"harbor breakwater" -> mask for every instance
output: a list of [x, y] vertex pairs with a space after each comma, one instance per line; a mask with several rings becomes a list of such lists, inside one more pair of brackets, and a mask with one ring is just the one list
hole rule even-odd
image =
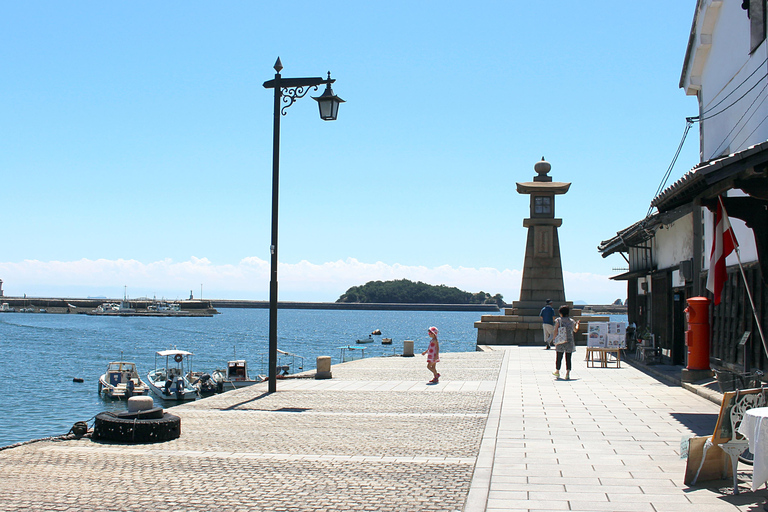
[[[495, 304], [427, 304], [405, 303], [344, 303], [312, 302], [278, 302], [278, 309], [307, 309], [330, 310], [349, 310], [370, 311], [374, 310], [391, 311], [455, 311], [478, 312], [497, 312], [501, 309]], [[269, 308], [269, 301], [233, 300], [212, 300], [211, 304], [216, 308]]]
[[[278, 309], [337, 310], [366, 311], [434, 311], [497, 312], [504, 308], [494, 304], [425, 304], [403, 303], [352, 303], [279, 301]], [[49, 313], [76, 313], [97, 308], [101, 304], [108, 302], [119, 303], [122, 299], [94, 298], [45, 298], [11, 297], [1, 296], [0, 301], [7, 304], [18, 311], [22, 308], [46, 309]], [[179, 304], [182, 310], [192, 312], [226, 308], [269, 309], [269, 301], [257, 300], [220, 299], [202, 300], [181, 300], [172, 302]], [[618, 305], [584, 305], [579, 307], [591, 314], [626, 314], [626, 306]], [[152, 301], [148, 299], [129, 300], [132, 307], [144, 310]]]

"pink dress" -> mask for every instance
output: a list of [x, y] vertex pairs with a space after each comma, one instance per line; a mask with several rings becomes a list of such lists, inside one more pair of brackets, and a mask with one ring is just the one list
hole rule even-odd
[[440, 361], [439, 356], [437, 349], [436, 343], [433, 339], [428, 347], [427, 354], [427, 362], [431, 363], [435, 363]]

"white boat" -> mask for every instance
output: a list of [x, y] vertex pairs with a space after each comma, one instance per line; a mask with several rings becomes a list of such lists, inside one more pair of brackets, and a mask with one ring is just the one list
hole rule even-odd
[[110, 362], [105, 373], [99, 377], [98, 388], [99, 393], [109, 398], [126, 399], [132, 396], [147, 395], [149, 392], [149, 387], [140, 378], [134, 362], [118, 362]]
[[372, 343], [375, 341], [374, 340], [370, 334], [368, 337], [369, 338], [358, 339], [357, 338], [356, 343], [361, 344], [365, 344]]
[[262, 382], [265, 380], [261, 375], [255, 379], [249, 377], [247, 366], [247, 362], [243, 360], [228, 361], [226, 370], [217, 370], [213, 372], [212, 378], [217, 382], [222, 382], [222, 386], [224, 390], [238, 389]]
[[[165, 400], [194, 400], [199, 397], [199, 390], [189, 382], [187, 375], [191, 370], [190, 358], [193, 354], [188, 351], [173, 349], [156, 352], [155, 361], [155, 369], [149, 372], [147, 376], [150, 388], [156, 395]], [[158, 366], [158, 356], [165, 359], [165, 366]]]

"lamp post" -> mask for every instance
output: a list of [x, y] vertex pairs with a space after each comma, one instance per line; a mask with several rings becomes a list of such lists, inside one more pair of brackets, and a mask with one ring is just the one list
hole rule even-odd
[[313, 97], [318, 103], [321, 119], [328, 121], [336, 120], [339, 104], [345, 101], [333, 94], [331, 84], [336, 81], [331, 79], [329, 71], [327, 79], [320, 77], [298, 78], [282, 78], [280, 72], [283, 68], [279, 56], [274, 66], [276, 72], [274, 79], [264, 82], [263, 87], [274, 89], [273, 151], [271, 244], [270, 248], [271, 258], [269, 321], [269, 345], [268, 392], [276, 392], [277, 340], [277, 314], [278, 292], [277, 270], [278, 264], [278, 217], [280, 124], [281, 116], [286, 115], [286, 111], [296, 100], [305, 96], [312, 87], [316, 91], [319, 85], [326, 84], [326, 89], [320, 97]]

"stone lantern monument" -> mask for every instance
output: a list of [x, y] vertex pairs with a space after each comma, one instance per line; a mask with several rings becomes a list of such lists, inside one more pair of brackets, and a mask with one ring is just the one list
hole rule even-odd
[[557, 229], [562, 225], [562, 219], [555, 218], [555, 196], [567, 193], [572, 183], [553, 182], [548, 174], [552, 166], [543, 159], [534, 165], [534, 169], [537, 173], [532, 182], [517, 183], [517, 193], [530, 195], [530, 218], [524, 219], [523, 224], [528, 230], [521, 289], [520, 300], [513, 303], [513, 307], [526, 313], [534, 313], [537, 317], [547, 298], [552, 300], [554, 305], [561, 305], [565, 299], [558, 233]]
[[[520, 300], [513, 302], [511, 308], [505, 309], [505, 315], [484, 315], [481, 321], [474, 324], [478, 330], [477, 343], [492, 345], [528, 345], [544, 343], [541, 318], [539, 314], [547, 299], [552, 299], [554, 310], [565, 304], [572, 308], [572, 303], [566, 302], [558, 236], [558, 229], [562, 224], [562, 219], [555, 218], [555, 196], [567, 193], [572, 183], [554, 182], [548, 174], [552, 166], [543, 159], [533, 166], [537, 174], [530, 182], [517, 183], [517, 193], [530, 196], [530, 217], [523, 220], [523, 226], [528, 229], [520, 296]], [[577, 316], [581, 311], [575, 311]]]

